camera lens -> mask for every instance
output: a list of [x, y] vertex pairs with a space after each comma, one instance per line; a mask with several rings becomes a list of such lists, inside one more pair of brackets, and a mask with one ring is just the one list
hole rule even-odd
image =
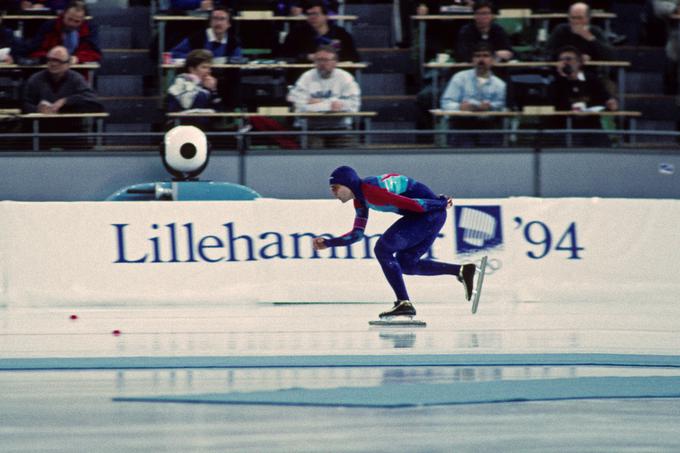
[[191, 159], [195, 157], [197, 153], [197, 150], [194, 144], [190, 143], [184, 143], [180, 148], [180, 154], [183, 158], [187, 159]]

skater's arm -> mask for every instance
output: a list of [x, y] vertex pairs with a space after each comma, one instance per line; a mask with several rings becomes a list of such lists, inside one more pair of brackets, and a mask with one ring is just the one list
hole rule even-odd
[[353, 227], [351, 231], [341, 236], [329, 239], [320, 237], [314, 239], [313, 243], [315, 249], [319, 250], [329, 247], [346, 246], [356, 242], [363, 238], [368, 218], [368, 208], [362, 205], [355, 204], [355, 218]]
[[372, 204], [384, 206], [394, 206], [396, 209], [419, 213], [428, 212], [434, 210], [446, 209], [447, 203], [446, 197], [440, 197], [433, 199], [411, 198], [396, 194], [382, 188], [366, 184], [362, 188], [367, 199]]

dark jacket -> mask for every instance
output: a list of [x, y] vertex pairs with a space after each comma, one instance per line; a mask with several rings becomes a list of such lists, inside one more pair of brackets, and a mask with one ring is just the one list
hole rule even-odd
[[556, 60], [560, 49], [565, 46], [573, 46], [580, 50], [581, 53], [589, 55], [594, 61], [613, 60], [613, 49], [609, 46], [602, 30], [595, 26], [590, 25], [590, 31], [596, 38], [592, 41], [588, 41], [571, 31], [570, 25], [565, 23], [559, 25], [554, 29], [549, 38], [546, 47], [546, 51], [549, 57]]
[[186, 58], [188, 53], [195, 49], [206, 49], [212, 51], [214, 57], [234, 57], [241, 56], [241, 52], [240, 43], [232, 26], [227, 33], [227, 39], [226, 48], [223, 54], [215, 50], [208, 41], [207, 30], [205, 29], [196, 32], [184, 39], [171, 50], [173, 58]]
[[482, 41], [488, 42], [494, 52], [500, 50], [507, 50], [512, 51], [512, 46], [510, 40], [505, 31], [500, 25], [492, 22], [489, 32], [486, 36], [482, 35], [474, 23], [469, 23], [462, 27], [458, 34], [456, 46], [456, 59], [460, 62], [468, 62], [472, 60], [473, 52], [475, 45]]
[[96, 94], [86, 81], [82, 75], [72, 70], [67, 71], [63, 79], [57, 83], [54, 83], [48, 71], [44, 70], [32, 75], [28, 80], [24, 88], [23, 103], [23, 111], [26, 113], [32, 113], [37, 112], [38, 104], [43, 100], [54, 102], [64, 97], [66, 101], [61, 111], [78, 112], [96, 112], [103, 111], [103, 106], [96, 100]]
[[327, 34], [323, 35], [317, 35], [316, 31], [307, 23], [303, 23], [292, 29], [282, 46], [281, 51], [281, 57], [294, 60], [301, 62], [308, 62], [307, 55], [315, 52], [320, 45], [333, 45], [338, 51], [338, 57], [339, 61], [348, 61], [359, 62], [360, 58], [351, 35], [342, 27], [329, 23], [329, 30]]

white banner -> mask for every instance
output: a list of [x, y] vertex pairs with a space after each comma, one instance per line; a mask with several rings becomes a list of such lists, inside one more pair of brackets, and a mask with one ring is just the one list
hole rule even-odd
[[[178, 202], [0, 203], [0, 306], [134, 305], [155, 304], [224, 304], [246, 302], [390, 302], [395, 298], [374, 257], [373, 249], [377, 236], [398, 218], [392, 214], [370, 212], [366, 239], [348, 247], [314, 253], [310, 238], [322, 234], [340, 235], [351, 229], [354, 213], [351, 203], [343, 205], [334, 200], [261, 200], [242, 202]], [[674, 298], [680, 289], [680, 265], [676, 256], [680, 248], [680, 200], [563, 199], [512, 198], [508, 199], [458, 200], [431, 252], [434, 259], [452, 262], [468, 262], [489, 254], [484, 294], [497, 300], [553, 301], [577, 296], [582, 302], [590, 297], [615, 297], [632, 293]], [[405, 276], [411, 298], [417, 302], [462, 301], [462, 287], [453, 276]]]

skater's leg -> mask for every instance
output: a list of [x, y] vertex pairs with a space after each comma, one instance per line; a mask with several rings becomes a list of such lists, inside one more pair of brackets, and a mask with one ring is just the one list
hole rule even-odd
[[[384, 274], [389, 284], [392, 288], [395, 294], [397, 301], [401, 301], [410, 300], [404, 282], [401, 267], [395, 256], [396, 251], [403, 247], [404, 238], [395, 233], [390, 235], [386, 232], [377, 242], [374, 248], [375, 255], [380, 264]], [[391, 227], [388, 231], [392, 230]]]
[[384, 274], [388, 282], [392, 288], [398, 301], [405, 300], [410, 300], [404, 282], [402, 269], [395, 255], [398, 251], [406, 249], [422, 241], [428, 234], [422, 230], [422, 216], [404, 216], [387, 229], [376, 243], [374, 250], [376, 257], [380, 264]]
[[430, 248], [436, 239], [438, 234], [445, 222], [446, 218], [446, 211], [438, 211], [422, 217], [422, 220], [416, 224], [409, 225], [409, 229], [413, 231], [414, 235], [418, 232], [424, 236], [421, 241], [405, 249], [401, 250], [396, 253], [396, 258], [404, 274], [413, 275], [458, 275], [460, 269], [459, 265], [440, 262], [421, 258]]

